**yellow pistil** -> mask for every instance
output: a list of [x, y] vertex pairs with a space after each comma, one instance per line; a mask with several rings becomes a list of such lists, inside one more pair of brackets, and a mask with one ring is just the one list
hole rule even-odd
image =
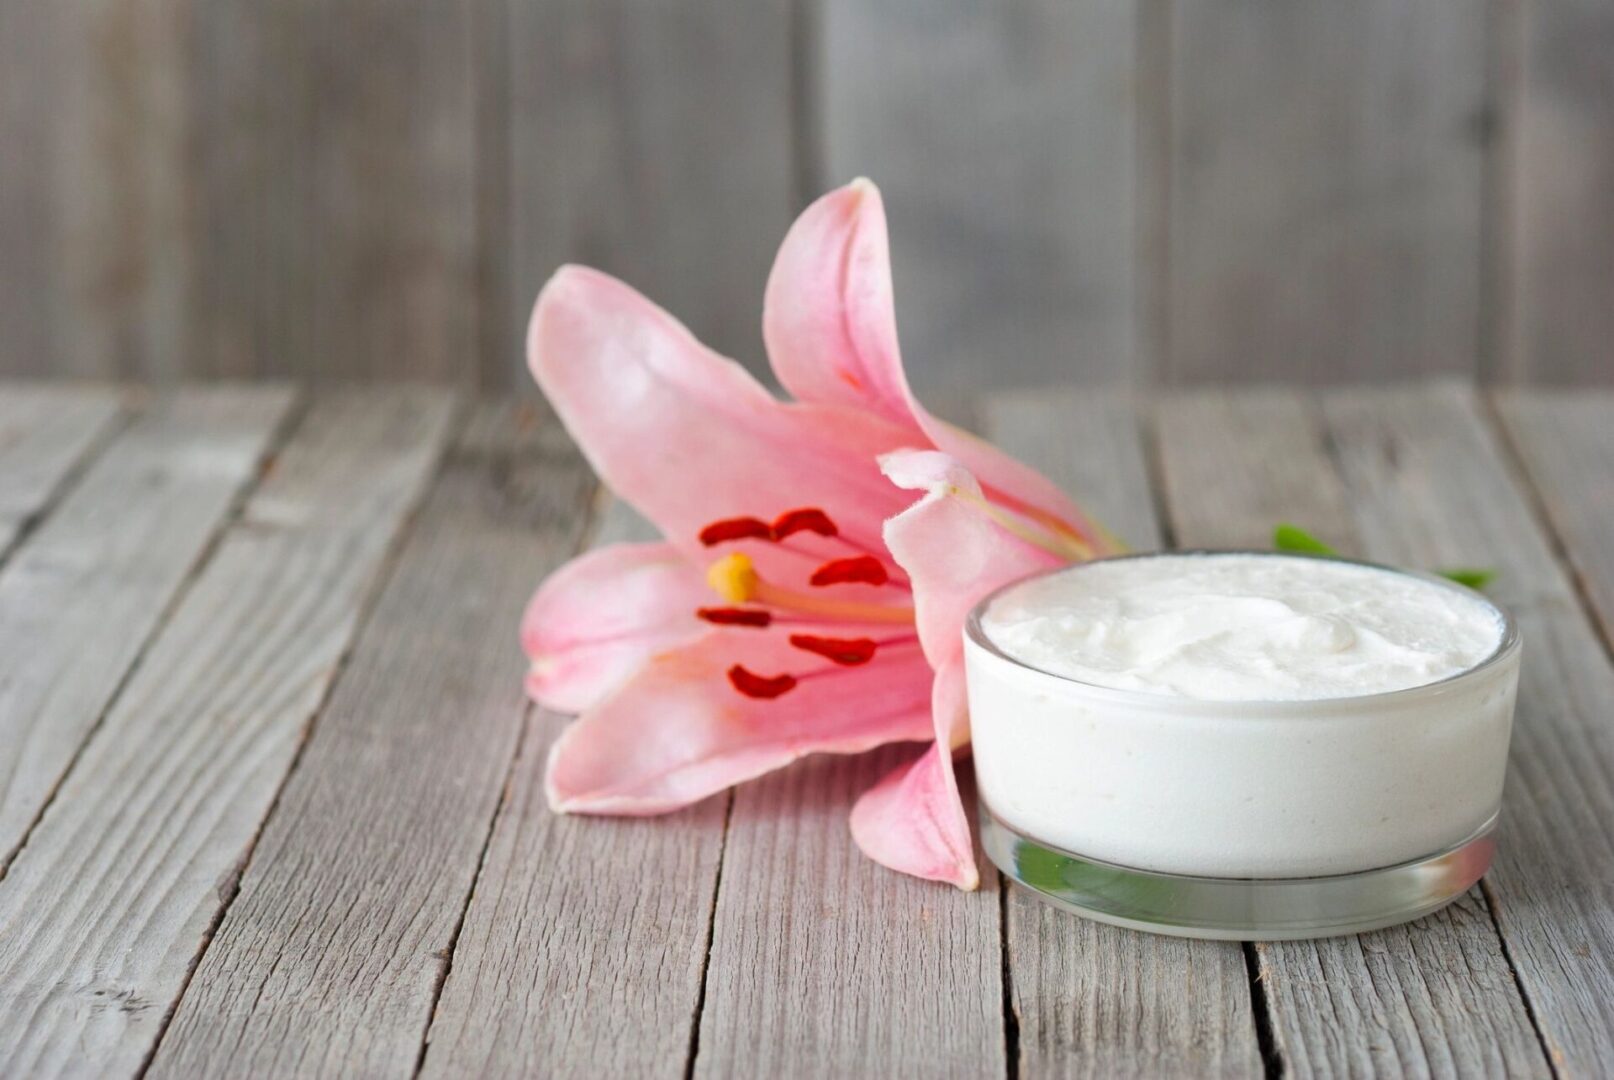
[[801, 613], [832, 621], [912, 624], [916, 615], [911, 607], [883, 605], [833, 599], [825, 596], [797, 592], [771, 584], [758, 575], [750, 558], [742, 553], [732, 553], [713, 562], [708, 569], [707, 580], [711, 588], [726, 601], [733, 604], [756, 602], [786, 611]]
[[711, 588], [728, 602], [735, 604], [745, 604], [757, 596], [756, 590], [759, 580], [751, 560], [745, 554], [731, 553], [713, 562], [708, 570], [707, 581]]

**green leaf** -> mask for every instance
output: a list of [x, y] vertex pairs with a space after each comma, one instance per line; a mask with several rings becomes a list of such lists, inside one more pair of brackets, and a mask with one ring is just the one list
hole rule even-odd
[[1498, 572], [1494, 569], [1472, 568], [1452, 568], [1437, 571], [1440, 575], [1458, 583], [1477, 590], [1483, 589], [1496, 578]]
[[1015, 852], [1015, 865], [1020, 879], [1030, 886], [1048, 892], [1057, 892], [1064, 887], [1063, 870], [1069, 860], [1051, 851], [1036, 845], [1022, 843], [1017, 845]]
[[1168, 878], [1094, 863], [1058, 853], [1028, 842], [1020, 842], [1016, 847], [1014, 857], [1017, 876], [1024, 884], [1070, 902], [1110, 909], [1131, 910], [1146, 919], [1158, 918], [1168, 922], [1176, 921], [1170, 917], [1179, 892], [1178, 885]]
[[1337, 550], [1295, 525], [1284, 522], [1276, 527], [1273, 534], [1273, 546], [1277, 551], [1293, 552], [1329, 556], [1338, 555]]

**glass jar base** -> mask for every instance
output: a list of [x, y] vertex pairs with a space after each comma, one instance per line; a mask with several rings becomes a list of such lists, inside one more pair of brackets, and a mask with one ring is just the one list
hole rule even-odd
[[1318, 938], [1364, 932], [1403, 923], [1434, 912], [1466, 892], [1488, 870], [1494, 851], [1494, 816], [1464, 842], [1421, 859], [1355, 873], [1317, 877], [1232, 879], [1172, 874], [1130, 868], [1064, 851], [1023, 835], [997, 817], [982, 800], [980, 810], [984, 850], [1007, 877], [1050, 904], [1086, 918], [1146, 932], [1191, 938], [1262, 941]]

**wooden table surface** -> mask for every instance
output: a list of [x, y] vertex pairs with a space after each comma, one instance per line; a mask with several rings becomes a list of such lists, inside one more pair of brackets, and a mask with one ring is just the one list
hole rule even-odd
[[1481, 885], [1447, 910], [1408, 926], [1351, 938], [1252, 946], [1153, 937], [1077, 920], [1003, 887], [994, 872], [974, 894], [893, 875], [858, 854], [845, 826], [851, 800], [912, 748], [812, 760], [660, 820], [557, 818], [545, 809], [540, 779], [546, 749], [566, 720], [524, 704], [515, 625], [535, 583], [576, 549], [645, 532], [605, 494], [539, 403], [458, 403], [434, 389], [315, 393], [259, 385], [187, 388], [158, 395], [94, 387], [0, 386], [0, 1074], [11, 1076], [473, 1075], [636, 1076], [1602, 1075], [1614, 1052], [1614, 395], [1535, 392], [1486, 397], [1456, 383], [1308, 393], [1279, 389], [1179, 393], [1148, 403], [1085, 389], [986, 398], [955, 412], [1075, 491], [1134, 545], [1263, 546], [1275, 521], [1294, 520], [1356, 553], [1409, 566], [1497, 566], [1494, 594], [1518, 616], [1527, 650], [1497, 864]]

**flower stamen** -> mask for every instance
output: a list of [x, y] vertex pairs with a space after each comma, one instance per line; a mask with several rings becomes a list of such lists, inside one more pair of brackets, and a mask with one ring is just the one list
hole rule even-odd
[[871, 555], [861, 555], [856, 557], [833, 560], [822, 565], [814, 571], [809, 580], [811, 585], [818, 587], [848, 583], [861, 583], [879, 586], [888, 583], [890, 575], [883, 561]]
[[770, 612], [764, 609], [733, 607], [701, 607], [696, 609], [696, 616], [704, 621], [718, 625], [729, 625], [765, 628], [769, 626], [773, 618]]
[[854, 638], [840, 638], [801, 634], [790, 634], [789, 641], [792, 646], [825, 658], [839, 665], [856, 666], [872, 661], [879, 645], [874, 639], [866, 637]]
[[796, 533], [804, 531], [811, 532], [824, 537], [837, 537], [839, 532], [837, 525], [823, 510], [815, 507], [808, 507], [786, 511], [775, 518], [771, 526], [772, 538], [776, 541], [781, 541]]
[[727, 676], [734, 689], [748, 697], [765, 700], [774, 699], [794, 689], [797, 684], [797, 678], [787, 673], [774, 676], [762, 676], [750, 671], [742, 665], [736, 664], [728, 669]]
[[705, 547], [741, 539], [752, 539], [773, 540], [773, 528], [766, 522], [754, 517], [736, 517], [715, 521], [702, 528], [699, 534], [700, 541]]

